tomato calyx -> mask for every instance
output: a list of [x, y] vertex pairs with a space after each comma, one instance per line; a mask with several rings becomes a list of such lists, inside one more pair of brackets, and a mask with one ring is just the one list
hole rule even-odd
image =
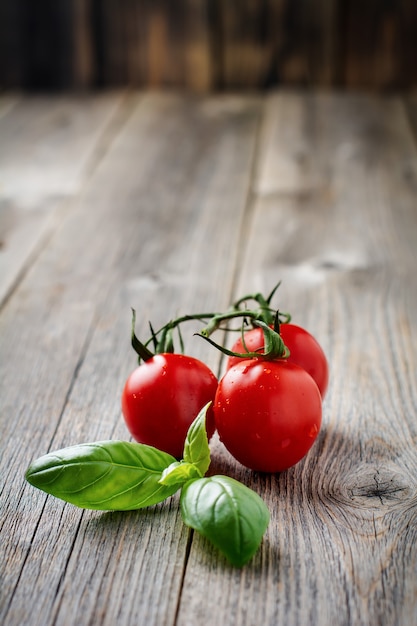
[[[151, 323], [149, 322], [151, 336], [144, 344], [139, 340], [135, 332], [136, 320], [136, 312], [132, 307], [131, 342], [132, 347], [138, 356], [138, 362], [150, 360], [156, 354], [162, 354], [173, 353], [176, 351], [174, 347], [174, 331], [177, 331], [178, 339], [180, 346], [180, 352], [184, 354], [184, 344], [180, 328], [180, 325], [184, 322], [194, 320], [200, 320], [207, 321], [217, 313], [205, 313], [189, 315], [185, 315], [170, 321], [157, 331], [154, 330]], [[151, 343], [153, 346], [153, 352], [148, 348]]]
[[131, 344], [133, 348], [138, 355], [140, 361], [141, 359], [146, 362], [155, 355], [137, 338], [135, 331], [136, 319], [136, 311], [132, 308], [132, 316], [131, 339]]
[[253, 352], [247, 349], [245, 342], [244, 331], [244, 324], [242, 324], [242, 342], [245, 352], [237, 352], [230, 350], [224, 346], [215, 342], [207, 333], [202, 331], [195, 334], [203, 338], [219, 350], [224, 354], [230, 357], [238, 357], [243, 359], [260, 358], [266, 360], [286, 359], [290, 356], [290, 352], [283, 340], [279, 332], [280, 325], [279, 318], [279, 311], [276, 311], [273, 327], [260, 320], [252, 319], [252, 325], [262, 329], [264, 336], [264, 342], [263, 351], [259, 350]]

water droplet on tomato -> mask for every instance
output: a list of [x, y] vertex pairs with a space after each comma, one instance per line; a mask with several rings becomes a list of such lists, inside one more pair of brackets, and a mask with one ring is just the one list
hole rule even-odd
[[311, 428], [309, 432], [309, 436], [310, 438], [314, 438], [316, 437], [318, 432], [318, 428], [316, 424], [314, 424]]
[[291, 442], [291, 440], [290, 438], [286, 438], [281, 441], [281, 446], [283, 449], [289, 446]]

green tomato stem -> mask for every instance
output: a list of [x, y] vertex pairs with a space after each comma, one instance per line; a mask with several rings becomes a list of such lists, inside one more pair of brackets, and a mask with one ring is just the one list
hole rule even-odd
[[131, 344], [133, 348], [138, 355], [141, 360], [147, 361], [155, 355], [144, 345], [140, 342], [135, 333], [136, 315], [136, 311], [132, 308], [132, 317], [131, 340]]
[[[133, 311], [132, 328], [132, 345], [140, 360], [148, 361], [154, 354], [147, 348], [151, 343], [156, 354], [174, 352], [174, 345], [173, 330], [177, 331], [181, 350], [184, 354], [184, 345], [180, 325], [188, 321], [201, 321], [206, 322], [206, 326], [198, 334], [203, 337], [207, 338], [226, 323], [236, 318], [250, 319], [253, 326], [260, 322], [272, 327], [279, 333], [279, 323], [288, 323], [291, 319], [291, 314], [278, 312], [270, 306], [271, 301], [281, 283], [279, 282], [266, 298], [261, 293], [249, 294], [240, 298], [225, 312], [207, 312], [181, 316], [169, 322], [156, 331], [155, 331], [150, 323], [151, 337], [144, 343], [140, 342], [134, 332], [135, 320], [135, 311]], [[258, 306], [252, 309], [246, 308], [241, 308], [245, 303], [246, 307], [250, 301], [256, 302]], [[226, 326], [222, 329], [226, 331], [235, 330]], [[278, 348], [273, 348], [274, 353]]]
[[289, 357], [290, 353], [289, 349], [285, 345], [280, 335], [276, 332], [268, 325], [258, 319], [254, 324], [256, 326], [260, 326], [264, 333], [265, 341], [264, 352], [255, 352], [247, 351], [244, 353], [235, 352], [213, 341], [208, 334], [196, 333], [197, 336], [200, 336], [227, 356], [238, 357], [243, 359], [262, 358], [266, 360], [285, 359]]

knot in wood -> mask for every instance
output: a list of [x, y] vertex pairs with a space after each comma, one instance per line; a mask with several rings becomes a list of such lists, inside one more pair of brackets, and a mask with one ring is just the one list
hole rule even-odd
[[398, 469], [388, 466], [381, 467], [370, 464], [366, 464], [358, 467], [352, 472], [347, 474], [342, 488], [338, 494], [341, 499], [351, 506], [362, 508], [382, 509], [385, 510], [400, 507], [409, 501], [413, 491], [412, 487], [405, 474], [399, 472]]

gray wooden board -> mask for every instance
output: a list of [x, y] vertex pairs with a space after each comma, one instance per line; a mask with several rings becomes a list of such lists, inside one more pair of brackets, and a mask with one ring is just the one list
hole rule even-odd
[[[416, 193], [417, 151], [403, 100], [356, 95], [277, 92], [265, 98], [222, 96], [203, 99], [172, 94], [132, 94], [126, 97], [117, 122], [106, 127], [105, 152], [94, 152], [80, 189], [75, 189], [66, 210], [4, 306], [1, 316], [1, 383], [2, 499], [1, 622], [7, 624], [196, 624], [376, 624], [407, 626], [417, 620], [416, 479], [416, 250], [417, 228]], [[320, 437], [306, 459], [280, 476], [255, 475], [235, 462], [214, 436], [210, 472], [223, 472], [238, 478], [261, 493], [271, 510], [271, 522], [259, 552], [243, 570], [233, 569], [205, 540], [183, 527], [178, 511], [178, 495], [149, 510], [127, 513], [84, 512], [32, 489], [22, 477], [29, 462], [44, 452], [80, 442], [129, 437], [120, 413], [120, 389], [136, 361], [129, 342], [131, 305], [138, 311], [137, 332], [146, 335], [149, 318], [157, 327], [175, 315], [198, 310], [224, 309], [234, 297], [253, 290], [267, 291], [282, 278], [275, 302], [316, 335], [330, 357], [331, 379]], [[221, 373], [223, 366], [217, 352], [193, 334], [193, 325], [186, 334], [187, 350]], [[77, 154], [84, 163], [92, 144], [87, 138]]]
[[49, 98], [45, 96], [33, 96], [27, 99], [2, 95], [0, 102], [0, 303], [4, 300], [60, 221], [67, 208], [69, 201], [80, 191], [84, 181], [91, 174], [90, 170], [98, 161], [101, 153], [105, 151], [111, 126], [117, 123], [117, 111], [124, 101], [121, 93], [104, 93], [93, 97], [79, 96]]

